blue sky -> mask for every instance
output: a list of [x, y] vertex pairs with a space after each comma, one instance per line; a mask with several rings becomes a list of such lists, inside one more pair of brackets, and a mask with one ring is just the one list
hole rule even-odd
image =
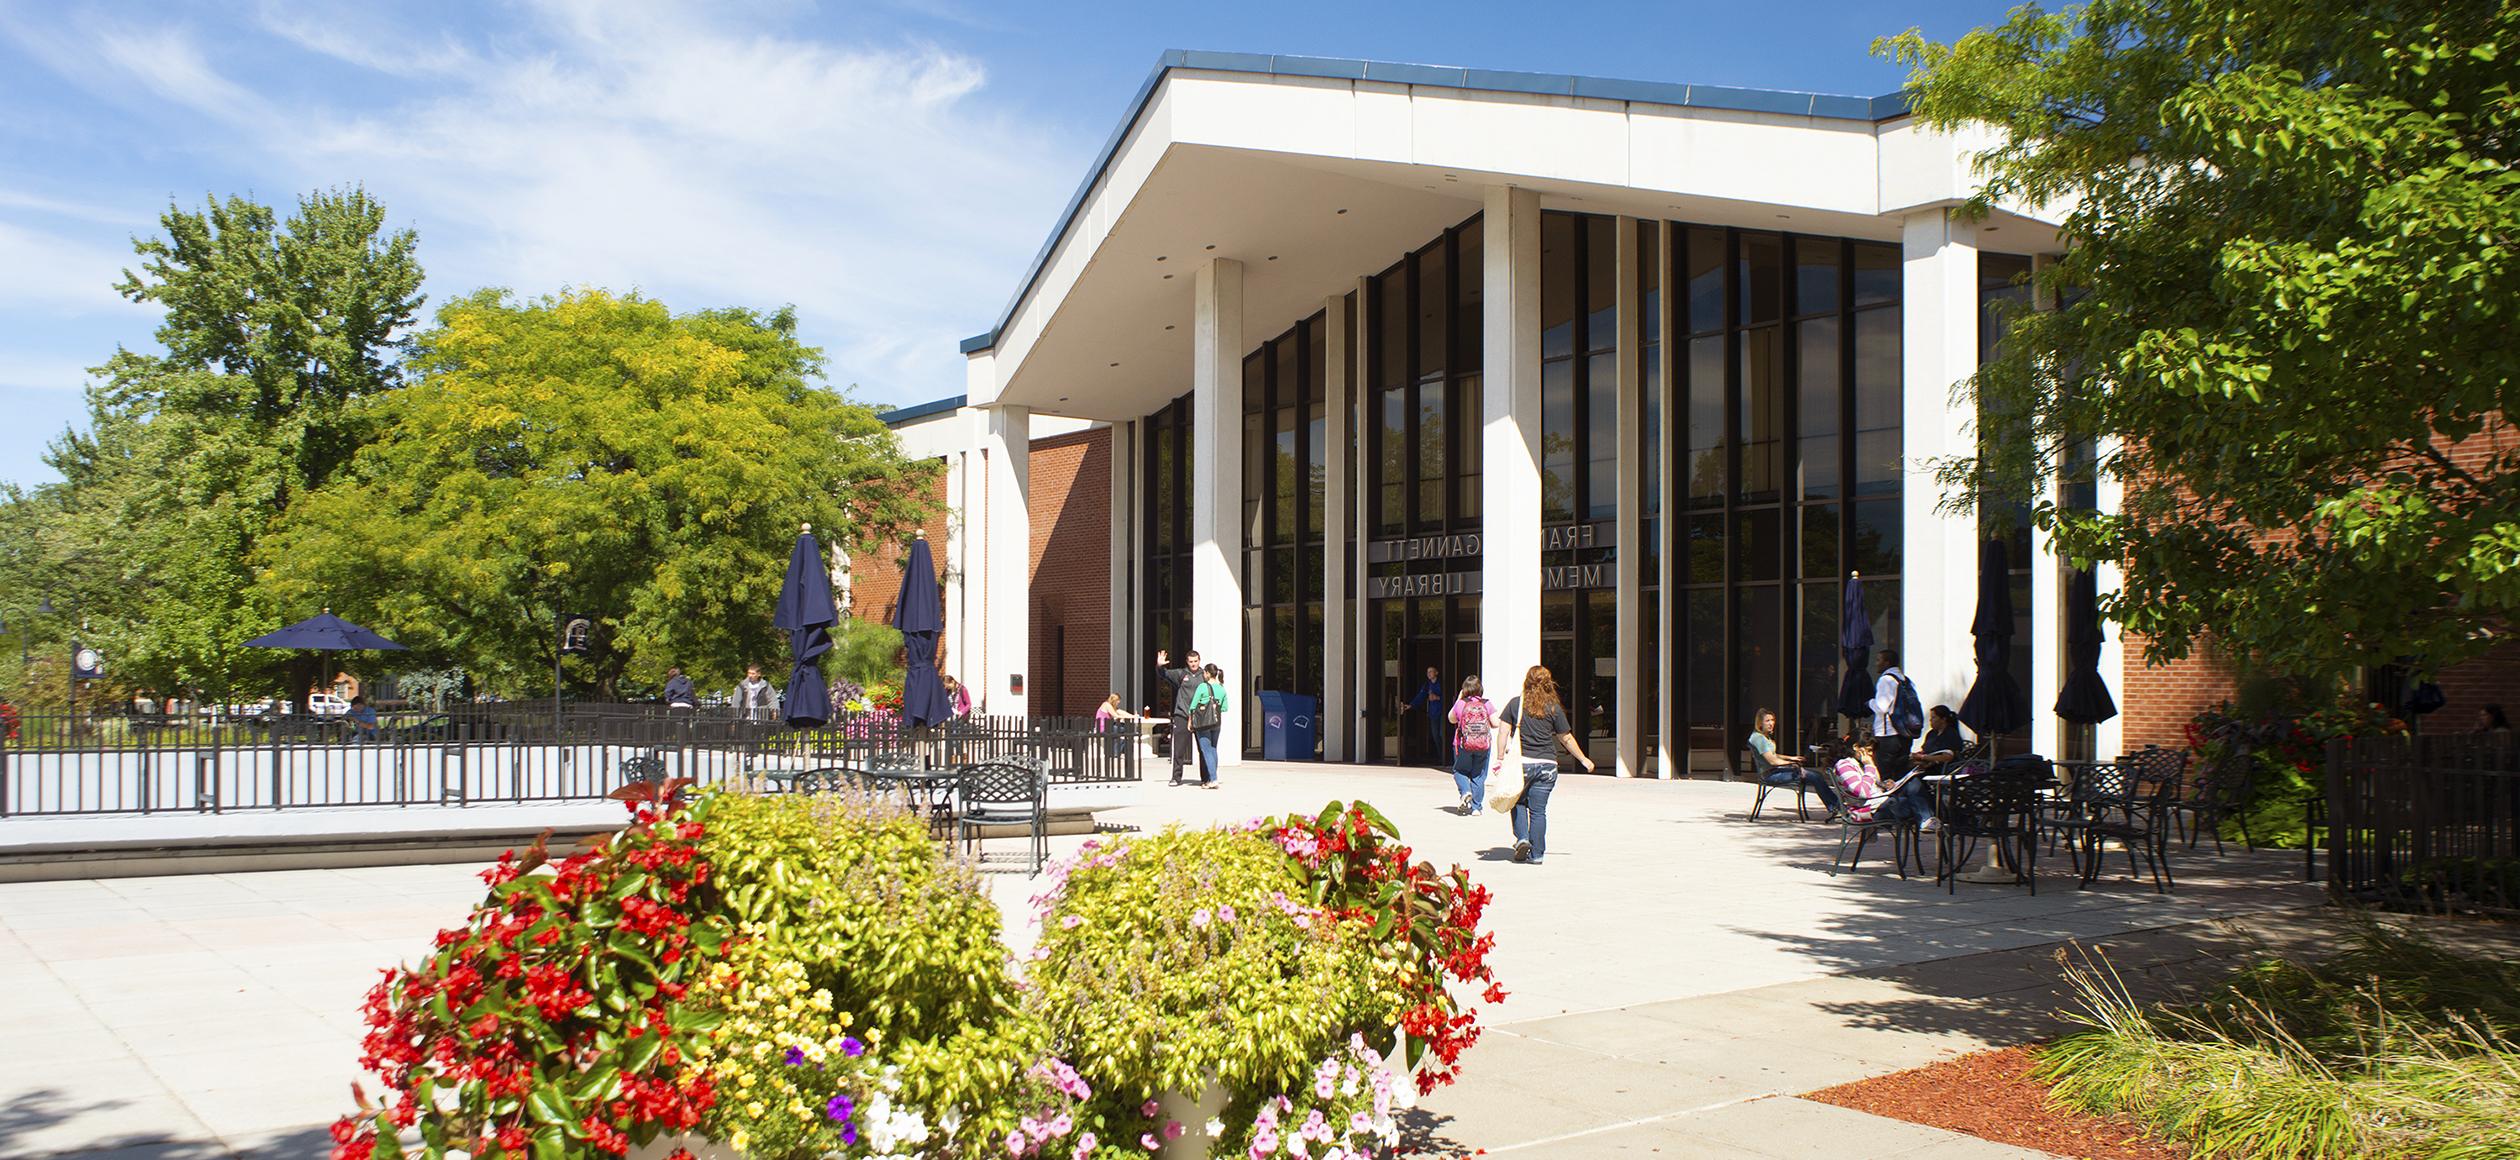
[[38, 458], [45, 443], [83, 416], [84, 373], [120, 345], [149, 350], [155, 313], [120, 300], [110, 287], [164, 207], [240, 193], [283, 208], [312, 188], [362, 183], [418, 234], [432, 304], [486, 285], [538, 296], [573, 285], [640, 290], [676, 307], [797, 305], [806, 339], [827, 349], [831, 380], [871, 402], [912, 403], [960, 391], [959, 337], [985, 330], [1160, 51], [1171, 47], [1332, 56], [1868, 95], [1895, 90], [1900, 72], [1867, 52], [1871, 38], [1917, 24], [1940, 39], [2000, 18], [2007, 5], [1983, 0], [1721, 3], [1283, 3], [1231, 5], [920, 0], [865, 4], [767, 2], [682, 5], [623, 0], [330, 4], [302, 1], [91, 4], [0, 0], [0, 434], [0, 479], [30, 484], [54, 478]]

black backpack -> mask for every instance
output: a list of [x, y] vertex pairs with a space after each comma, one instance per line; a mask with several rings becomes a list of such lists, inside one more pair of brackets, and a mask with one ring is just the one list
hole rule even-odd
[[1890, 719], [1893, 728], [1899, 735], [1912, 738], [1923, 736], [1926, 722], [1925, 714], [1913, 685], [1903, 673], [1894, 678], [1896, 682], [1896, 692]]

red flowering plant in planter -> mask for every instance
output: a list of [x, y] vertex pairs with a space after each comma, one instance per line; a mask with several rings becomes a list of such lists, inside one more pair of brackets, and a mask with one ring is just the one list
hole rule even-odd
[[1486, 962], [1495, 936], [1479, 929], [1490, 891], [1472, 884], [1462, 867], [1438, 872], [1430, 863], [1414, 860], [1389, 819], [1367, 804], [1331, 802], [1317, 816], [1291, 815], [1264, 822], [1279, 846], [1308, 873], [1314, 903], [1329, 921], [1347, 925], [1380, 948], [1380, 969], [1389, 973], [1389, 993], [1396, 994], [1395, 1025], [1408, 1036], [1408, 1058], [1421, 1094], [1457, 1079], [1459, 1055], [1478, 1040], [1481, 1027], [1450, 985], [1456, 983], [1491, 1005], [1507, 997]]
[[683, 1045], [716, 1019], [684, 1002], [685, 992], [728, 942], [731, 927], [714, 905], [710, 864], [698, 855], [709, 800], [685, 804], [678, 780], [617, 790], [632, 819], [618, 835], [555, 862], [547, 852], [548, 831], [520, 857], [512, 851], [482, 875], [491, 890], [464, 926], [439, 932], [434, 955], [418, 965], [389, 970], [367, 997], [362, 1066], [378, 1074], [387, 1092], [375, 1103], [354, 1085], [361, 1111], [334, 1124], [334, 1160], [407, 1156], [405, 1133], [417, 1134], [420, 1154], [570, 1160], [623, 1154], [633, 1145], [694, 1127], [716, 1098], [710, 1076], [686, 1069]]

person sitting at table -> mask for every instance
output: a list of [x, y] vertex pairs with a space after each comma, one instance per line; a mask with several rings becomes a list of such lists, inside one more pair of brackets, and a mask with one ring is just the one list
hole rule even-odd
[[1953, 709], [1947, 705], [1937, 704], [1929, 711], [1927, 732], [1911, 760], [1920, 767], [1929, 767], [1928, 772], [1942, 772], [1943, 768], [1958, 760], [1964, 749], [1960, 725]]
[[1129, 733], [1128, 728], [1119, 723], [1139, 720], [1140, 716], [1129, 712], [1121, 707], [1122, 695], [1114, 691], [1097, 710], [1095, 716], [1095, 731], [1107, 737], [1111, 753], [1116, 756], [1126, 751]]
[[1850, 755], [1837, 761], [1834, 774], [1846, 793], [1847, 810], [1859, 823], [1876, 814], [1897, 821], [1915, 823], [1924, 833], [1939, 830], [1930, 789], [1921, 779], [1922, 767], [1913, 768], [1896, 782], [1883, 786], [1871, 745], [1858, 743]]
[[1759, 708], [1754, 715], [1754, 726], [1747, 743], [1753, 754], [1754, 768], [1763, 784], [1784, 788], [1808, 788], [1818, 796], [1832, 819], [1838, 814], [1839, 798], [1830, 777], [1805, 765], [1799, 757], [1780, 754], [1772, 736], [1777, 727], [1777, 716], [1769, 709]]

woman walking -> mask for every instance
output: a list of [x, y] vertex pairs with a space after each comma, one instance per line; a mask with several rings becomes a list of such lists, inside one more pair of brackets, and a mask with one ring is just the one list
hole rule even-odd
[[1483, 812], [1488, 771], [1492, 753], [1495, 718], [1491, 707], [1483, 696], [1482, 682], [1477, 675], [1465, 677], [1457, 698], [1448, 715], [1453, 727], [1452, 769], [1464, 817]]
[[1219, 666], [1211, 664], [1204, 668], [1203, 680], [1193, 698], [1190, 719], [1201, 762], [1201, 781], [1203, 788], [1214, 789], [1218, 787], [1219, 765], [1218, 744], [1223, 714], [1228, 707], [1223, 674]]
[[1515, 841], [1514, 861], [1542, 864], [1546, 850], [1547, 806], [1557, 780], [1556, 750], [1561, 746], [1591, 773], [1596, 768], [1573, 735], [1552, 676], [1546, 666], [1534, 665], [1527, 670], [1521, 696], [1511, 700], [1497, 720], [1513, 728], [1506, 736], [1514, 743], [1525, 779], [1523, 791], [1510, 813]]

